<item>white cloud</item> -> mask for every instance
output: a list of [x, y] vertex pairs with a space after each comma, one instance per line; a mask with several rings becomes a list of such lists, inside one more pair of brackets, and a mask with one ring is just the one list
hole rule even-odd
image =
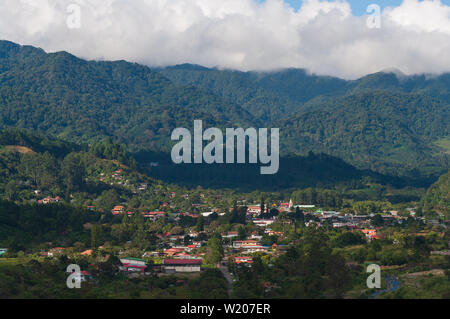
[[[0, 38], [41, 47], [49, 51], [65, 50], [83, 58], [115, 60], [124, 59], [154, 66], [169, 65], [188, 62], [204, 65], [245, 70], [267, 70], [288, 67], [301, 67], [317, 73], [353, 78], [384, 69], [395, 67], [408, 74], [417, 73], [437, 73], [450, 71], [450, 8], [437, 0], [405, 0], [400, 7], [387, 8], [382, 12], [381, 29], [369, 29], [366, 24], [367, 16], [357, 17], [352, 15], [350, 5], [344, 1], [331, 2], [315, 0], [307, 0], [297, 13], [281, 0], [268, 0], [261, 5], [252, 0], [10, 0], [1, 0], [0, 5]], [[68, 17], [67, 6], [75, 2], [81, 6], [81, 29], [68, 29], [66, 22]]]

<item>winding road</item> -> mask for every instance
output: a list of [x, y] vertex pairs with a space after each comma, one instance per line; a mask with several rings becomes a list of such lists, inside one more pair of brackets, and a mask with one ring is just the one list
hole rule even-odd
[[397, 277], [392, 276], [388, 276], [384, 278], [387, 284], [387, 288], [385, 289], [379, 290], [375, 292], [371, 295], [370, 299], [376, 299], [376, 297], [382, 293], [387, 292], [393, 292], [399, 289], [401, 284]]

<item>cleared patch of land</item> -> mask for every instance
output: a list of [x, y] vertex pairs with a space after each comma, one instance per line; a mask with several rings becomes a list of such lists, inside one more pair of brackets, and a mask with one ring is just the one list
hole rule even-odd
[[433, 269], [433, 270], [418, 272], [405, 274], [400, 277], [403, 277], [409, 279], [417, 278], [417, 277], [429, 275], [438, 276], [443, 276], [444, 274], [444, 270], [442, 269]]
[[434, 144], [441, 148], [445, 154], [450, 154], [450, 138], [443, 138], [445, 139], [441, 139], [434, 142]]
[[9, 151], [14, 151], [23, 154], [34, 154], [35, 152], [31, 149], [27, 147], [15, 145], [7, 145], [9, 146], [5, 146], [4, 148]]

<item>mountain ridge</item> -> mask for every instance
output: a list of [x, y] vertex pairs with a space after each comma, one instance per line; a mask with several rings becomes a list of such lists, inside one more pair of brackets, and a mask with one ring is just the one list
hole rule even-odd
[[89, 142], [111, 137], [134, 152], [149, 150], [168, 153], [173, 143], [170, 139], [171, 131], [177, 127], [192, 128], [194, 120], [202, 119], [205, 127], [280, 127], [284, 155], [291, 153], [306, 154], [310, 151], [337, 156], [362, 169], [370, 168], [383, 173], [414, 174], [417, 169], [426, 174], [439, 174], [448, 168], [448, 156], [437, 142], [448, 139], [450, 127], [448, 106], [450, 99], [450, 73], [434, 77], [423, 75], [399, 79], [394, 73], [379, 72], [351, 81], [325, 76], [312, 75], [301, 69], [292, 69], [270, 72], [247, 72], [213, 69], [191, 64], [154, 69], [125, 61], [86, 61], [66, 52], [46, 53], [41, 49], [0, 40], [0, 128], [16, 127], [30, 129], [77, 142]]

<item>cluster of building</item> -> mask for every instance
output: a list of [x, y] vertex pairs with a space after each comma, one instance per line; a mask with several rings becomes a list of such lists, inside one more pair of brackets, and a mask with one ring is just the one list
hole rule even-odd
[[120, 270], [127, 273], [134, 273], [145, 274], [148, 268], [152, 268], [157, 271], [161, 271], [165, 273], [185, 273], [200, 272], [203, 261], [199, 258], [193, 259], [163, 259], [161, 264], [153, 265], [151, 267], [147, 265], [144, 259], [128, 257], [120, 259], [122, 266], [121, 264]]
[[46, 197], [42, 199], [37, 201], [38, 204], [44, 204], [59, 203], [62, 199], [61, 197], [57, 196], [54, 198], [50, 197]]

